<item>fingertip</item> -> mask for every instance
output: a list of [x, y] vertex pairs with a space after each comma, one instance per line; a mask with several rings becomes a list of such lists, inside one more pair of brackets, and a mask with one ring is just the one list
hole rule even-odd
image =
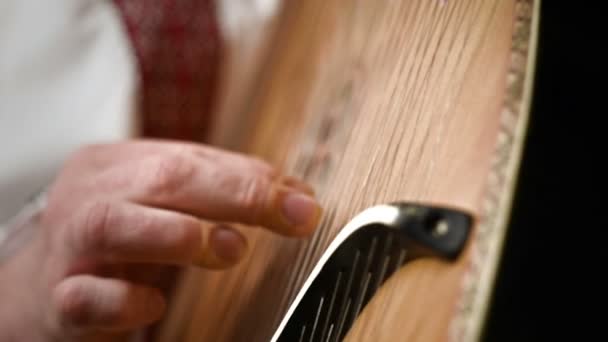
[[245, 238], [237, 231], [230, 227], [223, 225], [219, 225], [212, 230], [210, 234], [210, 243], [216, 255], [225, 261], [231, 264], [237, 263], [243, 256], [247, 248], [247, 243]]
[[54, 288], [53, 293], [54, 316], [52, 318], [56, 330], [69, 334], [101, 331], [110, 332], [122, 332], [145, 326], [159, 320], [165, 311], [166, 307], [166, 301], [160, 290], [156, 288], [144, 286], [119, 279], [97, 277], [90, 275], [76, 275], [63, 280]]
[[236, 264], [242, 259], [246, 252], [248, 246], [245, 237], [235, 229], [229, 226], [223, 224], [210, 226], [203, 223], [201, 226], [203, 239], [200, 251], [194, 262], [197, 266], [210, 269], [224, 269], [232, 266]]
[[57, 319], [57, 324], [64, 330], [76, 330], [81, 326], [87, 325], [91, 318], [89, 294], [85, 282], [79, 281], [81, 277], [72, 277], [62, 280], [53, 290], [52, 297], [54, 308], [58, 314]]
[[315, 198], [306, 193], [281, 185], [273, 187], [269, 201], [259, 218], [259, 224], [282, 235], [289, 236], [306, 236], [312, 233], [318, 225], [322, 212], [322, 208]]
[[281, 213], [284, 218], [292, 228], [290, 231], [295, 235], [300, 236], [310, 234], [315, 228], [319, 222], [322, 211], [321, 207], [314, 198], [306, 194], [295, 192], [288, 192], [283, 198], [281, 202]]

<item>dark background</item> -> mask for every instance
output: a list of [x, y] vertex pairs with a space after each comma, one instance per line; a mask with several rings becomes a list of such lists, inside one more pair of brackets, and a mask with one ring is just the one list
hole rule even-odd
[[[483, 341], [588, 341], [608, 340], [605, 333], [608, 325], [604, 295], [608, 288], [600, 285], [600, 278], [607, 274], [608, 266], [602, 264], [601, 252], [605, 249], [604, 236], [608, 230], [607, 193], [603, 182], [608, 134], [606, 119], [608, 98], [605, 69], [608, 60], [601, 56], [608, 42], [607, 10], [591, 7], [588, 2], [545, 0], [541, 5], [539, 45], [531, 117], [509, 228]], [[593, 332], [600, 336], [590, 337]]]

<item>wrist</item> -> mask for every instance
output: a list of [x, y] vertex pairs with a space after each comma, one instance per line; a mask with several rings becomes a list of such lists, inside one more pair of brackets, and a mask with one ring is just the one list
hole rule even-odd
[[46, 269], [44, 265], [45, 255], [44, 241], [38, 233], [40, 224], [39, 218], [46, 206], [46, 192], [41, 192], [21, 209], [12, 219], [0, 226], [4, 233], [0, 237], [0, 341], [51, 341], [47, 322], [46, 313], [48, 308], [45, 288], [48, 284], [44, 280], [44, 274]]
[[21, 249], [0, 265], [0, 341], [49, 341], [48, 337], [44, 338], [48, 329], [45, 319], [45, 313], [48, 306], [41, 291], [42, 285], [40, 259], [34, 242]]
[[47, 196], [46, 191], [42, 191], [31, 201], [26, 204], [16, 215], [7, 222], [0, 223], [0, 265], [13, 255], [32, 238], [37, 229], [39, 217], [46, 206], [46, 202]]

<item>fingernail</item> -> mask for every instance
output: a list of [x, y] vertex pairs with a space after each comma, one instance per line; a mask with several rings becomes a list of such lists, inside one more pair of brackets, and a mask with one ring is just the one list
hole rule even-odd
[[245, 251], [246, 247], [246, 242], [242, 236], [234, 230], [222, 227], [217, 227], [212, 230], [210, 237], [212, 247], [216, 255], [223, 260], [232, 263], [237, 262], [241, 258]]
[[284, 197], [282, 205], [283, 214], [290, 224], [294, 226], [312, 229], [317, 220], [320, 213], [320, 207], [312, 197], [296, 192], [291, 192]]

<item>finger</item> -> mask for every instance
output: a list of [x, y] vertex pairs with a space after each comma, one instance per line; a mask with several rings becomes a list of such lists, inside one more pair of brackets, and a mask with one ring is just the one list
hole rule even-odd
[[[292, 176], [280, 175], [276, 169], [261, 159], [233, 152], [216, 149], [208, 146], [189, 143], [166, 141], [159, 142], [154, 140], [137, 140], [137, 141], [108, 144], [92, 145], [82, 149], [81, 154], [94, 162], [90, 164], [98, 170], [108, 163], [114, 170], [118, 166], [122, 171], [122, 166], [116, 160], [123, 160], [131, 163], [135, 160], [152, 156], [165, 157], [170, 160], [195, 158], [224, 168], [239, 170], [246, 170], [252, 174], [267, 178], [272, 181], [274, 180], [286, 187], [290, 187], [310, 195], [314, 195], [314, 189], [308, 184]], [[132, 174], [123, 172], [124, 177], [119, 177], [109, 184], [104, 184], [109, 187], [124, 187], [132, 182]], [[114, 175], [117, 172], [110, 172]]]
[[[258, 158], [244, 155], [239, 153], [222, 150], [203, 145], [185, 142], [146, 140], [135, 140], [137, 141], [123, 142], [110, 144], [90, 145], [82, 149], [82, 154], [92, 161], [91, 165], [98, 169], [106, 165], [116, 166], [116, 160], [122, 160], [130, 162], [136, 159], [140, 159], [144, 156], [169, 156], [169, 158], [183, 158], [196, 157], [202, 161], [237, 170], [249, 170], [252, 174], [256, 174], [261, 177], [266, 177], [270, 180], [274, 180], [286, 186], [314, 196], [314, 189], [304, 182], [294, 177], [281, 175], [268, 163]], [[127, 177], [126, 181], [130, 182], [131, 178]]]
[[113, 279], [101, 278], [89, 275], [77, 275], [65, 279], [56, 286], [53, 292], [53, 301], [56, 323], [60, 329], [81, 333], [89, 331], [114, 331], [119, 332], [139, 328], [157, 321], [162, 315], [166, 306], [165, 300], [161, 293], [156, 289], [135, 284], [119, 279]]
[[198, 252], [200, 245], [201, 237], [200, 222], [194, 217], [171, 211], [146, 207], [127, 202], [101, 201], [87, 204], [77, 214], [70, 227], [70, 238], [72, 249], [78, 256], [96, 257], [106, 262], [120, 262], [125, 261], [176, 264], [188, 264]]
[[124, 188], [124, 196], [135, 202], [154, 207], [158, 207], [180, 211], [205, 219], [223, 222], [235, 222], [263, 226], [285, 235], [298, 236], [310, 234], [318, 223], [322, 209], [308, 191], [302, 191], [303, 183], [297, 182], [293, 178], [287, 179], [288, 187], [281, 181], [260, 175], [255, 166], [245, 167], [237, 163], [233, 167], [222, 164], [204, 163], [200, 159], [192, 158], [157, 156], [129, 165], [130, 169], [121, 169], [120, 173], [132, 175], [130, 186]]
[[229, 267], [237, 263], [243, 256], [247, 249], [247, 243], [245, 237], [235, 229], [227, 225], [216, 225], [202, 224], [202, 243], [198, 254], [194, 260], [195, 264], [202, 267], [212, 269], [221, 269]]
[[277, 170], [265, 161], [255, 156], [250, 156], [235, 152], [219, 149], [204, 145], [185, 143], [179, 143], [167, 148], [167, 152], [171, 153], [178, 156], [181, 154], [187, 156], [191, 154], [200, 158], [199, 162], [208, 162], [211, 164], [217, 165], [223, 168], [237, 170], [248, 170], [253, 175], [257, 175], [261, 177], [266, 177], [272, 181], [276, 181], [284, 185], [306, 193], [310, 195], [314, 195], [314, 191], [312, 187], [304, 182], [292, 176], [280, 175]]
[[[186, 150], [184, 146], [167, 142], [157, 142], [142, 140], [134, 140], [130, 141], [110, 143], [94, 144], [87, 145], [81, 148], [75, 153], [71, 157], [68, 161], [68, 164], [73, 163], [79, 164], [73, 172], [82, 172], [86, 170], [97, 172], [115, 167], [120, 164], [129, 163], [146, 157], [152, 155], [166, 154]], [[71, 168], [67, 168], [69, 172]]]
[[205, 145], [182, 141], [147, 139], [129, 140], [128, 141], [105, 144], [92, 144], [85, 147], [80, 150], [76, 157], [84, 157], [90, 162], [91, 166], [99, 169], [108, 166], [115, 166], [119, 161], [131, 163], [136, 160], [155, 155], [182, 156], [187, 158], [193, 157], [213, 163], [226, 164], [251, 168], [262, 175], [265, 175], [271, 178], [277, 175], [276, 170], [266, 162], [258, 158], [231, 151], [220, 149]]
[[[182, 268], [176, 265], [162, 265], [154, 263], [100, 263], [98, 268], [90, 272], [85, 273], [91, 275], [103, 278], [107, 278], [120, 279], [146, 286], [151, 286], [161, 291], [165, 295], [169, 295], [176, 284], [176, 281]], [[72, 276], [77, 273], [71, 273]], [[79, 274], [85, 272], [78, 272]]]
[[227, 267], [238, 262], [246, 247], [245, 239], [239, 234], [229, 228], [211, 229], [195, 217], [167, 210], [146, 207], [126, 202], [99, 202], [88, 205], [70, 229], [75, 253], [79, 255], [94, 256], [106, 262], [156, 263], [169, 264], [189, 264], [193, 262], [198, 264], [216, 268]]

